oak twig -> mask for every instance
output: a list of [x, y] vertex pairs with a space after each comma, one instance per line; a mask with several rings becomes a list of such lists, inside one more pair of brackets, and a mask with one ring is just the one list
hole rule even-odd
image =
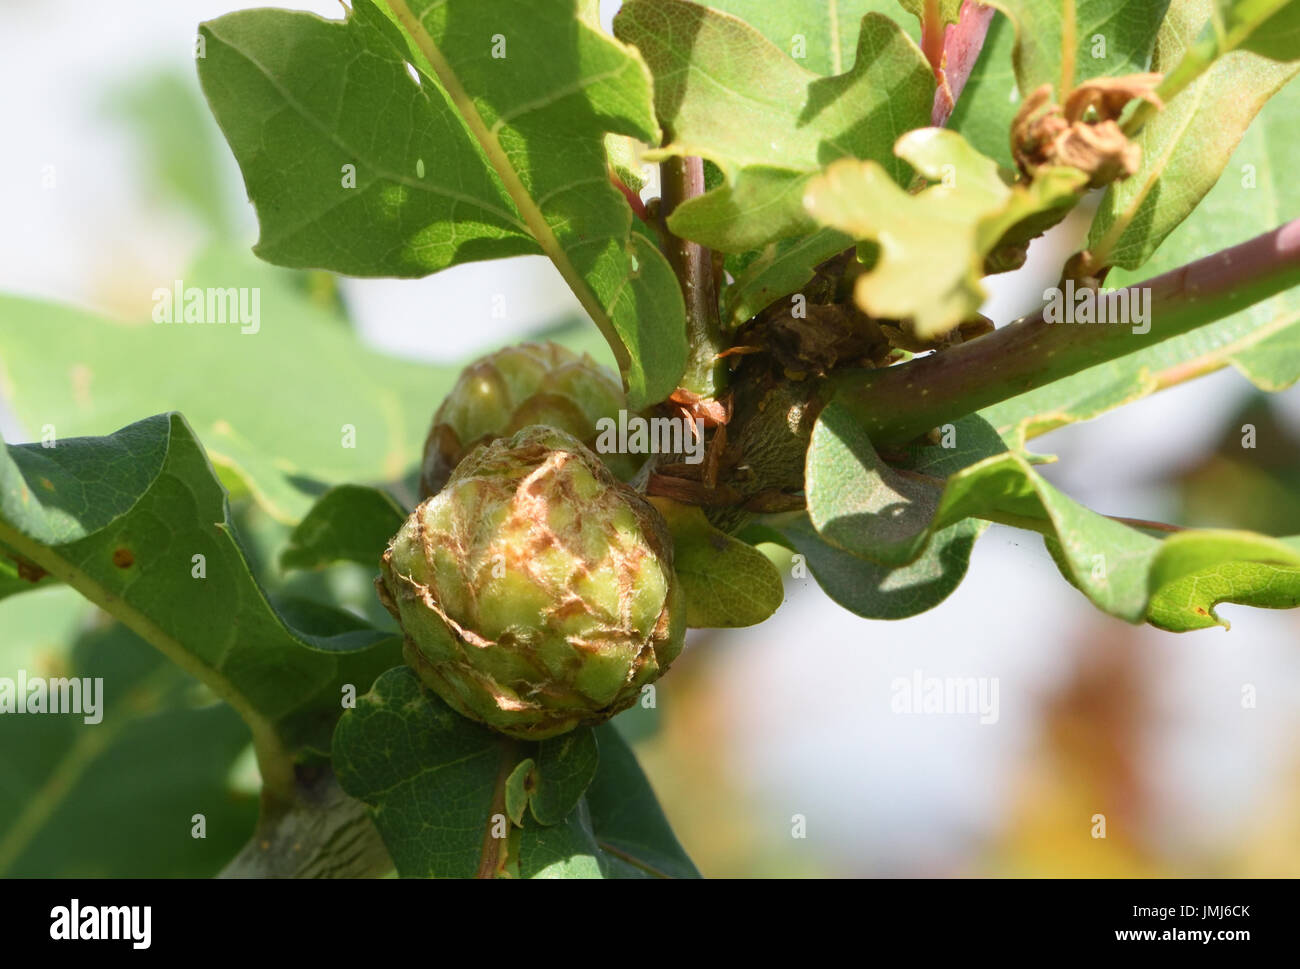
[[1046, 323], [1040, 311], [972, 341], [883, 369], [846, 371], [831, 378], [845, 404], [853, 410], [877, 446], [904, 442], [967, 414], [1216, 321], [1300, 283], [1300, 218], [1272, 231], [1128, 288], [1151, 290], [1150, 329], [1137, 334], [1130, 325]]

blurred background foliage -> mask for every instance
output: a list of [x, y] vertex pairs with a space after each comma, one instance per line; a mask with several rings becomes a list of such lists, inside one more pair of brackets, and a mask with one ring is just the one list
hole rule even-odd
[[[995, 526], [977, 547], [967, 583], [936, 611], [900, 624], [862, 621], [836, 608], [782, 556], [788, 602], [771, 622], [747, 631], [699, 631], [658, 691], [659, 707], [619, 717], [685, 847], [705, 875], [1298, 875], [1300, 862], [1300, 616], [1226, 607], [1235, 628], [1176, 636], [1099, 616], [1060, 578], [1035, 537]], [[508, 341], [544, 335], [608, 359], [595, 328], [584, 324], [547, 264], [533, 258], [456, 269], [420, 282], [355, 281], [265, 266], [248, 252], [256, 232], [233, 162], [202, 102], [188, 58], [194, 24], [233, 4], [159, 1], [94, 15], [149, 25], [142, 50], [117, 49], [113, 66], [80, 63], [73, 83], [46, 90], [47, 106], [20, 118], [3, 180], [15, 217], [0, 233], [0, 291], [24, 297], [0, 301], [0, 428], [11, 443], [36, 439], [47, 422], [63, 436], [107, 433], [148, 413], [175, 408], [189, 417], [228, 488], [241, 542], [267, 591], [338, 603], [387, 626], [363, 566], [283, 573], [277, 563], [293, 523], [325, 487], [345, 480], [379, 484], [410, 507], [413, 472], [429, 419], [462, 362]], [[113, 716], [92, 727], [71, 716], [0, 716], [0, 875], [212, 875], [244, 844], [256, 818], [258, 780], [246, 730], [236, 716], [130, 632], [57, 585], [29, 591], [0, 559], [0, 674], [105, 676]], [[1037, 442], [1062, 457], [1054, 481], [1102, 511], [1280, 534], [1300, 533], [1300, 414], [1295, 391], [1266, 397], [1227, 371]], [[254, 337], [148, 326], [152, 292], [178, 278], [263, 287], [263, 331]], [[891, 713], [891, 683], [921, 670], [926, 676], [997, 677], [999, 720]], [[0, 3], [0, 34], [27, 50], [0, 73], [7, 90], [43, 90], [39, 51], [85, 10], [72, 2], [35, 3]], [[330, 434], [350, 414], [382, 424], [386, 439], [345, 451]], [[1024, 301], [1033, 280], [999, 281], [996, 299]], [[72, 191], [39, 188], [48, 164]], [[340, 420], [303, 421], [304, 409], [338, 411]], [[1069, 245], [1044, 239], [1038, 266]], [[76, 182], [108, 204], [83, 207]], [[95, 21], [81, 21], [81, 42], [93, 49]], [[1095, 814], [1106, 816], [1106, 838], [1092, 838]], [[196, 814], [206, 817], [206, 838], [190, 836]], [[1241, 447], [1245, 424], [1256, 428], [1257, 447]], [[300, 4], [334, 17], [332, 4]]]

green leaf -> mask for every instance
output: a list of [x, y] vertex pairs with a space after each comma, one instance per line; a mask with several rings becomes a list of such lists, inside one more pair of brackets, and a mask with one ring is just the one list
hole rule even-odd
[[698, 154], [719, 166], [726, 184], [678, 206], [669, 219], [669, 227], [678, 234], [729, 253], [758, 248], [774, 240], [812, 230], [801, 204], [804, 183], [833, 159], [846, 157], [876, 160], [895, 180], [906, 181], [910, 171], [889, 149], [899, 134], [927, 123], [933, 99], [934, 79], [918, 48], [895, 22], [875, 13], [862, 20], [857, 57], [851, 71], [826, 79], [798, 65], [754, 28], [730, 16], [676, 0], [628, 0], [615, 18], [616, 33], [639, 48], [655, 77], [655, 107], [670, 139], [654, 157]]
[[494, 868], [499, 843], [492, 837], [493, 815], [506, 810], [505, 783], [521, 758], [504, 737], [458, 715], [423, 687], [411, 669], [397, 666], [381, 675], [367, 694], [340, 719], [334, 736], [333, 764], [343, 790], [370, 806], [370, 813], [402, 877], [474, 877], [485, 863]]
[[[280, 520], [297, 523], [327, 486], [352, 481], [392, 481], [418, 463], [431, 414], [456, 378], [459, 368], [412, 363], [365, 348], [337, 314], [306, 300], [293, 275], [218, 245], [209, 249], [183, 279], [185, 289], [241, 287], [257, 295], [261, 321], [256, 333], [228, 325], [156, 324], [141, 320], [119, 322], [81, 310], [18, 297], [0, 296], [0, 340], [6, 349], [0, 364], [0, 388], [21, 424], [33, 431], [52, 424], [60, 437], [108, 433], [147, 414], [181, 409], [195, 428], [227, 483], [249, 488], [258, 502]], [[238, 388], [196, 377], [195, 361], [201, 360], [205, 374], [239, 375]], [[57, 331], [62, 338], [52, 342], [47, 334]]]
[[518, 866], [520, 877], [552, 879], [600, 879], [608, 877], [640, 877], [637, 869], [625, 869], [620, 860], [604, 855], [593, 831], [589, 807], [584, 799], [558, 826], [546, 826], [527, 818], [518, 841], [519, 862]]
[[[1181, 632], [1219, 625], [1230, 629], [1230, 623], [1219, 616], [1214, 607], [1223, 602], [1267, 608], [1293, 608], [1300, 604], [1300, 537], [1277, 539], [1244, 531], [1204, 530], [1179, 532], [1165, 539], [1149, 560], [1147, 622], [1168, 631]], [[1058, 541], [1048, 536], [1045, 544], [1062, 572], [1074, 585], [1079, 586]]]
[[[341, 784], [351, 795], [365, 801], [401, 875], [408, 877], [466, 877], [504, 874], [512, 864], [523, 877], [616, 877], [652, 871], [675, 877], [696, 874], [675, 840], [629, 750], [610, 725], [597, 728], [595, 745], [588, 730], [567, 744], [559, 737], [549, 746], [512, 741], [458, 715], [424, 687], [410, 669], [400, 666], [382, 675], [368, 694], [340, 720], [334, 739], [334, 764]], [[560, 823], [548, 827], [523, 812], [529, 777], [540, 786], [549, 767], [553, 789], [542, 797], [542, 814], [549, 819], [567, 802], [572, 807]], [[517, 814], [524, 827], [505, 838], [494, 838], [494, 832], [508, 833], [506, 819]], [[590, 779], [585, 796], [577, 789]]]
[[1067, 573], [1100, 609], [1133, 621], [1140, 620], [1145, 601], [1144, 565], [1159, 545], [1159, 541], [1081, 507], [1051, 487], [1034, 472], [1025, 458], [1011, 451], [980, 462], [950, 477], [934, 501], [935, 514], [922, 526], [929, 532], [967, 516], [981, 516], [1033, 525], [1044, 521], [1063, 539], [1062, 545], [1067, 551]]
[[1210, 0], [1212, 6], [1189, 6], [1188, 13], [1203, 25], [1195, 39], [1178, 60], [1170, 62], [1159, 93], [1168, 100], [1199, 77], [1221, 57], [1237, 50], [1253, 51], [1275, 61], [1294, 61], [1300, 48], [1300, 4], [1293, 0]]
[[[362, 0], [342, 23], [304, 13], [276, 10], [240, 11], [200, 25], [206, 56], [196, 61], [203, 90], [241, 168], [262, 227], [257, 253], [271, 262], [301, 268], [326, 268], [354, 275], [421, 276], [457, 263], [540, 251], [504, 187], [442, 89], [407, 75], [404, 38], [372, 2]], [[349, 61], [365, 69], [342, 70]]]
[[852, 238], [833, 229], [820, 229], [801, 237], [768, 244], [761, 253], [746, 266], [724, 292], [722, 320], [726, 327], [738, 327], [775, 301], [798, 291], [814, 277], [816, 266], [851, 246]]
[[[76, 636], [58, 627], [58, 617], [79, 615], [71, 590], [51, 590], [0, 606], [0, 625], [6, 630], [0, 654], [0, 675], [99, 679], [98, 723], [85, 723], [83, 714], [4, 714], [0, 724], [0, 874], [21, 877], [203, 877], [215, 874], [249, 837], [257, 814], [256, 794], [236, 785], [235, 775], [250, 741], [248, 729], [228, 705], [211, 703], [184, 674], [119, 623]], [[21, 656], [26, 645], [44, 644], [51, 634], [56, 642], [77, 641], [67, 657]], [[194, 815], [203, 815], [204, 838], [193, 837]]]
[[955, 591], [965, 576], [976, 539], [987, 526], [982, 522], [963, 523], [937, 532], [921, 556], [907, 566], [889, 567], [848, 553], [826, 542], [817, 532], [805, 514], [773, 523], [767, 539], [780, 543], [802, 555], [809, 572], [831, 599], [854, 614], [868, 619], [893, 620], [909, 618], [934, 608]]
[[358, 0], [344, 22], [273, 9], [239, 12], [202, 25], [208, 55], [198, 63], [204, 90], [240, 165], [263, 230], [257, 254], [281, 265], [326, 268], [356, 276], [422, 276], [461, 262], [532, 252], [548, 255], [615, 352], [635, 409], [668, 396], [686, 364], [684, 309], [679, 286], [665, 257], [646, 236], [634, 231], [631, 209], [610, 182], [603, 138], [613, 132], [655, 144], [660, 134], [651, 109], [649, 75], [636, 56], [580, 16], [573, 1], [520, 6], [510, 0], [389, 0], [382, 11], [369, 0]]
[[902, 17], [899, 0], [804, 0], [776, 3], [771, 0], [710, 0], [704, 5], [737, 16], [756, 29], [777, 47], [810, 71], [823, 75], [840, 75], [854, 62], [862, 18], [868, 13], [878, 13], [899, 21], [915, 42], [920, 42], [919, 13], [915, 22]]
[[668, 499], [652, 498], [652, 502], [668, 524], [674, 542], [674, 567], [686, 597], [688, 628], [729, 628], [756, 625], [771, 616], [784, 600], [784, 586], [780, 575], [769, 559], [752, 546], [714, 527], [698, 507], [683, 505]]
[[[1032, 437], [1068, 423], [1086, 420], [1176, 383], [1231, 365], [1263, 390], [1280, 391], [1300, 380], [1300, 291], [1291, 289], [1220, 321], [1155, 344], [1000, 403], [980, 412], [1016, 448]], [[1246, 240], [1300, 213], [1300, 185], [1291, 177], [1292, 121], [1300, 112], [1300, 84], [1290, 84], [1274, 97], [1250, 126], [1219, 181], [1192, 214], [1168, 236], [1150, 260], [1137, 270], [1116, 269], [1107, 276], [1107, 286], [1128, 286]]]
[[[1056, 490], [1034, 471], [1025, 455], [1008, 451], [977, 461], [939, 481], [883, 474], [864, 437], [852, 438], [850, 423], [837, 417], [832, 403], [828, 429], [814, 444], [825, 453], [810, 453], [809, 505], [822, 533], [892, 563], [916, 554], [944, 529], [973, 516], [1042, 532], [1064, 576], [1102, 610], [1130, 622], [1150, 621], [1175, 632], [1221, 623], [1213, 607], [1223, 600], [1284, 609], [1300, 603], [1300, 538], [1276, 539], [1244, 532], [1188, 530], [1157, 538], [1140, 529], [1091, 511]], [[822, 475], [845, 491], [855, 485], [867, 492], [857, 501], [819, 485]], [[1202, 588], [1195, 584], [1202, 578], [1212, 583]], [[852, 470], [854, 460], [863, 471]]]
[[283, 569], [316, 569], [342, 561], [349, 561], [376, 568], [389, 540], [397, 533], [407, 516], [405, 510], [385, 492], [378, 489], [355, 485], [342, 485], [327, 491], [293, 531], [288, 547], [282, 553], [280, 563]]
[[1177, 631], [1229, 624], [1213, 610], [1220, 601], [1268, 608], [1293, 608], [1300, 605], [1300, 537], [1279, 540], [1244, 532], [1177, 533], [1166, 540], [1153, 565], [1149, 584], [1153, 592], [1147, 620], [1157, 627]]
[[596, 740], [590, 728], [580, 728], [563, 735], [539, 742], [536, 763], [536, 788], [531, 797], [530, 803], [533, 816], [541, 825], [556, 825], [571, 813], [596, 774], [599, 758]]
[[279, 566], [280, 557], [289, 544], [293, 529], [274, 520], [251, 500], [231, 501], [232, 520], [251, 570], [273, 600], [293, 599], [314, 601], [350, 612], [378, 628], [396, 630], [395, 621], [379, 601], [373, 585], [377, 570], [374, 559], [364, 565], [341, 561], [325, 568], [287, 571]]
[[[927, 611], [946, 599], [964, 579], [975, 542], [988, 523], [969, 518], [945, 526], [914, 550], [891, 549], [860, 540], [854, 529], [872, 509], [872, 495], [888, 497], [890, 483], [906, 476], [944, 477], [1005, 448], [991, 427], [973, 416], [940, 429], [940, 445], [912, 445], [892, 457], [900, 470], [884, 467], [848, 410], [834, 400], [820, 413], [809, 447], [806, 478], [809, 505], [824, 530], [820, 535], [806, 514], [772, 519], [766, 529], [748, 529], [744, 535], [752, 541], [776, 541], [798, 552], [820, 586], [837, 604], [867, 619], [902, 619]], [[893, 513], [909, 514], [897, 504], [881, 509], [886, 529]]]
[[[1215, 183], [1236, 146], [1265, 102], [1300, 70], [1300, 49], [1297, 45], [1288, 64], [1243, 50], [1222, 55], [1167, 103], [1142, 129], [1136, 140], [1142, 150], [1142, 164], [1136, 175], [1111, 185], [1102, 200], [1087, 241], [1092, 267], [1117, 266], [1132, 270], [1146, 262], [1166, 237], [1189, 215]], [[1156, 38], [1152, 70], [1167, 72], [1180, 62], [1210, 19], [1211, 0], [1188, 0], [1172, 7]]]
[[1220, 9], [1228, 8], [1221, 31], [1217, 28], [1205, 32], [1219, 40], [1220, 50], [1247, 49], [1279, 61], [1295, 60], [1300, 49], [1300, 3], [1292, 0], [1221, 0]]
[[[833, 401], [824, 408], [814, 426], [807, 457], [806, 494], [810, 521], [824, 540], [852, 554], [894, 568], [912, 563], [922, 553], [929, 539], [928, 525], [935, 516], [938, 492], [934, 482], [1006, 449], [993, 428], [975, 416], [940, 429], [940, 444], [911, 445], [897, 460], [898, 469], [884, 464], [849, 408]], [[966, 531], [978, 533], [973, 522], [966, 522]]]
[[1171, 0], [991, 0], [992, 4], [1008, 15], [1016, 25], [1014, 63], [1022, 98], [1046, 82], [1051, 84], [1058, 100], [1083, 81], [1102, 76], [1118, 76], [1146, 71], [1154, 36]]
[[646, 175], [650, 168], [640, 160], [640, 154], [643, 148], [636, 140], [623, 135], [609, 134], [605, 136], [605, 147], [610, 167], [621, 183], [638, 194], [648, 183]]
[[986, 297], [981, 281], [986, 257], [1009, 229], [1028, 219], [1067, 208], [1075, 202], [1087, 176], [1073, 168], [1046, 169], [1028, 186], [1004, 184], [993, 161], [977, 153], [957, 133], [939, 128], [923, 128], [901, 137], [894, 151], [934, 183], [916, 195], [903, 191], [876, 162], [837, 161], [807, 185], [805, 204], [816, 220], [862, 241], [877, 242], [880, 253], [872, 269], [858, 277], [854, 298], [867, 313], [883, 319], [911, 319], [917, 335], [926, 340], [942, 334], [973, 317]]
[[511, 772], [505, 781], [505, 809], [508, 816], [517, 827], [523, 826], [525, 812], [527, 808], [532, 787], [536, 782], [534, 773], [536, 766], [533, 758], [525, 758]]
[[324, 751], [340, 707], [341, 686], [350, 683], [362, 688], [399, 653], [396, 637], [371, 627], [347, 613], [319, 605], [294, 609], [310, 629], [294, 629], [268, 603], [252, 574], [230, 523], [225, 495], [191, 430], [180, 415], [162, 415], [134, 423], [108, 438], [63, 439], [52, 449], [37, 445], [9, 446], [0, 455], [0, 540], [119, 619], [233, 706], [251, 727], [263, 758], [262, 770], [272, 784], [290, 785], [288, 755], [301, 747]]
[[699, 873], [680, 845], [631, 749], [612, 724], [606, 723], [595, 729], [600, 755], [600, 766], [584, 798], [589, 808], [595, 834], [604, 854], [622, 863], [625, 875], [628, 867], [644, 875], [677, 878], [696, 878]]

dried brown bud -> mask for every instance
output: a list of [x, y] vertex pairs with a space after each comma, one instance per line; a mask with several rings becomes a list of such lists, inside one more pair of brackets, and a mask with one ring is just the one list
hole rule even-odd
[[1159, 72], [1116, 77], [1096, 78], [1081, 83], [1067, 97], [1063, 106], [1063, 113], [1066, 120], [1072, 123], [1084, 120], [1089, 109], [1095, 109], [1097, 121], [1117, 121], [1129, 101], [1136, 98], [1148, 101], [1157, 109], [1163, 108], [1163, 102], [1154, 91], [1164, 77]]
[[1077, 168], [1090, 174], [1089, 188], [1098, 188], [1136, 173], [1141, 163], [1141, 148], [1129, 140], [1114, 121], [1104, 121], [1096, 124], [1075, 123], [1054, 142], [1051, 163]]
[[1162, 78], [1160, 74], [1135, 74], [1121, 77], [1091, 79], [1074, 88], [1066, 98], [1064, 106], [1052, 102], [1052, 87], [1045, 83], [1027, 97], [1013, 123], [1011, 136], [1013, 157], [1022, 172], [1031, 177], [1041, 168], [1049, 166], [1069, 166], [1088, 173], [1090, 188], [1100, 187], [1136, 173], [1141, 161], [1141, 149], [1127, 138], [1117, 121], [1128, 102], [1135, 98], [1146, 100], [1160, 108], [1163, 104], [1153, 90]]

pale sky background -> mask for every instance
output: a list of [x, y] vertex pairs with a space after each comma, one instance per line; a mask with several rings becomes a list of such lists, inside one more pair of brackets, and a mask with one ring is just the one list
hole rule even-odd
[[[902, 623], [864, 622], [830, 603], [809, 579], [767, 625], [718, 637], [729, 662], [716, 664], [718, 697], [735, 711], [736, 766], [784, 838], [792, 812], [809, 816], [809, 849], [880, 873], [941, 870], [1004, 820], [1009, 781], [1026, 751], [1040, 700], [1066, 672], [1078, 632], [1095, 611], [1056, 572], [1036, 535], [995, 526], [977, 546], [969, 577], [957, 593], [935, 611]], [[0, 0], [0, 193], [0, 290], [100, 308], [95, 297], [117, 271], [175, 279], [201, 241], [198, 231], [152, 202], [127, 133], [104, 117], [101, 91], [167, 66], [193, 74], [192, 42], [198, 21], [254, 4], [229, 0], [130, 0], [109, 4], [70, 0]], [[1147, 764], [1171, 806], [1165, 839], [1202, 847], [1233, 839], [1294, 766], [1300, 713], [1300, 652], [1294, 615], [1225, 606], [1234, 626], [1178, 636], [1142, 629], [1139, 642], [1158, 674], [1164, 719]], [[529, 258], [459, 267], [421, 281], [347, 280], [343, 287], [365, 338], [375, 346], [411, 358], [453, 360], [509, 342], [517, 332], [577, 310], [575, 300], [547, 261]], [[1169, 514], [1149, 484], [1162, 472], [1202, 453], [1205, 434], [1217, 434], [1248, 387], [1235, 373], [1225, 372], [1129, 406], [1092, 424], [1065, 429], [1036, 442], [1036, 450], [1062, 456], [1051, 476], [1065, 491], [1105, 513], [1154, 518]], [[963, 717], [899, 717], [889, 710], [889, 682], [918, 668], [928, 676], [998, 676], [1002, 718], [991, 727]], [[1062, 247], [1037, 246], [1025, 270], [994, 281], [986, 312], [1000, 324], [1037, 307], [1037, 294], [1058, 277]], [[244, 198], [232, 158], [214, 192]], [[490, 294], [501, 292], [515, 311], [506, 321], [491, 318]], [[1245, 681], [1260, 689], [1259, 709], [1242, 711], [1238, 698]], [[276, 3], [338, 17], [337, 2]], [[58, 190], [40, 189], [44, 166], [56, 166]], [[251, 206], [241, 205], [249, 243], [256, 233]], [[1290, 417], [1300, 419], [1300, 399], [1288, 392]]]

